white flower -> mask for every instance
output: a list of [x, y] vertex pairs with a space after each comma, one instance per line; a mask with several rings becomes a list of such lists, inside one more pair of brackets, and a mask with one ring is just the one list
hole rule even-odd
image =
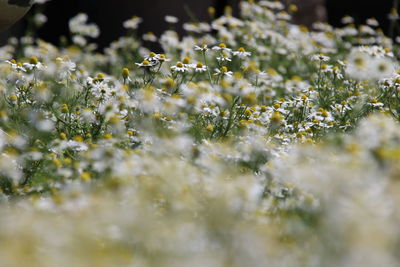
[[330, 58], [327, 56], [323, 54], [316, 54], [317, 55], [313, 55], [311, 58], [312, 60], [317, 61], [322, 61], [324, 62], [329, 61]]
[[34, 15], [33, 19], [35, 24], [37, 27], [41, 27], [43, 25], [47, 22], [47, 18], [44, 14], [40, 13], [39, 13], [35, 15]]
[[194, 46], [194, 50], [199, 51], [203, 51], [201, 52], [209, 50], [208, 46], [205, 44], [201, 46], [196, 45]]
[[233, 54], [234, 56], [238, 56], [240, 58], [244, 58], [250, 56], [251, 56], [251, 52], [246, 52], [244, 48], [242, 47], [237, 50], [239, 51], [234, 51]]
[[59, 74], [61, 79], [63, 79], [70, 76], [76, 69], [76, 64], [69, 59], [68, 58], [64, 58], [58, 57], [57, 59], [56, 57], [56, 62], [59, 68]]
[[396, 69], [394, 64], [390, 59], [386, 58], [375, 58], [370, 66], [373, 67], [373, 72], [377, 73], [376, 74], [376, 79], [379, 79], [386, 78], [394, 74]]
[[218, 51], [229, 52], [233, 51], [229, 48], [228, 49], [225, 43], [221, 43], [217, 46], [213, 46], [212, 49], [213, 50]]
[[199, 72], [201, 73], [206, 71], [207, 70], [207, 66], [206, 66], [200, 62], [198, 62], [195, 66], [194, 64], [194, 68], [195, 72]]
[[154, 66], [154, 63], [151, 62], [147, 60], [144, 60], [140, 63], [135, 63], [137, 66], [142, 67], [150, 67]]
[[87, 14], [81, 13], [69, 20], [69, 27], [71, 32], [75, 34], [87, 37], [96, 38], [100, 35], [100, 31], [97, 25], [93, 24], [87, 24], [88, 18]]
[[19, 63], [12, 59], [13, 60], [7, 60], [6, 63], [10, 64], [13, 70], [17, 71], [21, 71], [26, 72], [26, 69], [22, 66], [23, 65]]
[[233, 60], [230, 58], [228, 53], [224, 52], [222, 52], [220, 57], [215, 58], [220, 62], [224, 62], [225, 61], [229, 62]]
[[135, 16], [133, 17], [132, 18], [128, 20], [123, 23], [124, 28], [128, 29], [135, 30], [137, 29], [139, 24], [143, 21], [142, 18]]
[[361, 48], [359, 49], [353, 49], [351, 53], [348, 55], [347, 60], [349, 62], [346, 71], [346, 73], [352, 78], [360, 80], [379, 80], [388, 77], [395, 73], [396, 66], [394, 62], [390, 58], [382, 56], [379, 54], [369, 54]]
[[374, 18], [370, 18], [366, 20], [367, 25], [375, 27], [378, 27], [379, 26], [379, 22]]
[[354, 19], [350, 16], [346, 16], [342, 18], [341, 21], [343, 24], [350, 24], [354, 23]]
[[156, 54], [157, 53], [151, 52], [143, 59], [151, 62], [156, 61], [156, 63], [159, 59], [158, 55]]
[[188, 71], [188, 67], [183, 64], [182, 62], [178, 62], [177, 64], [171, 67], [172, 71], [176, 72], [180, 72], [184, 73], [184, 72]]
[[158, 40], [158, 39], [154, 33], [150, 32], [149, 32], [145, 34], [144, 33], [142, 37], [144, 41], [155, 42]]
[[33, 70], [37, 69], [39, 70], [43, 70], [47, 67], [40, 62], [38, 60], [36, 57], [33, 57], [31, 58], [29, 63], [23, 63], [23, 65], [26, 69]]
[[179, 21], [177, 17], [168, 15], [164, 17], [165, 21], [172, 24], [178, 23], [178, 21]]
[[230, 77], [234, 74], [233, 73], [232, 71], [228, 71], [227, 67], [225, 66], [221, 67], [220, 69], [216, 68], [215, 71], [214, 75], [224, 75]]

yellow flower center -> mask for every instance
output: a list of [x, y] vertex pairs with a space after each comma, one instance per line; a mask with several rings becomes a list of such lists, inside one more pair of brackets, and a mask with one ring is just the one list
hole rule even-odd
[[30, 58], [30, 64], [36, 65], [37, 63], [38, 65], [38, 61], [39, 62], [37, 57], [33, 56]]
[[227, 47], [225, 43], [220, 43], [219, 46], [221, 48], [226, 48]]

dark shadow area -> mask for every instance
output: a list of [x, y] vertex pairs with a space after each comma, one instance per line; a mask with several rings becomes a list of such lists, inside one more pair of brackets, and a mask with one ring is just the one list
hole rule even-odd
[[388, 34], [390, 23], [388, 19], [388, 15], [390, 11], [393, 6], [393, 0], [326, 0], [326, 2], [328, 13], [328, 21], [331, 25], [339, 27], [343, 26], [341, 20], [344, 16], [349, 15], [353, 17], [355, 25], [365, 24], [366, 20], [373, 17], [379, 21], [381, 28]]
[[[194, 0], [120, 0], [116, 1], [104, 0], [54, 0], [44, 4], [44, 13], [48, 18], [48, 22], [37, 32], [37, 36], [58, 46], [61, 36], [69, 37], [68, 20], [81, 12], [89, 14], [90, 22], [96, 23], [101, 29], [101, 35], [96, 41], [100, 49], [106, 47], [110, 43], [126, 33], [122, 23], [133, 16], [138, 16], [144, 19], [138, 30], [139, 37], [148, 32], [152, 32], [159, 35], [170, 27], [164, 20], [164, 15], [172, 15], [178, 17], [180, 21], [174, 28], [179, 34], [184, 35], [182, 27], [183, 22], [190, 21], [194, 18], [199, 21], [211, 21], [207, 9], [211, 6], [215, 8], [217, 17], [223, 14], [225, 6], [229, 5], [233, 7], [234, 15], [238, 15], [238, 8], [239, 0], [204, 0], [200, 1]], [[388, 34], [390, 21], [386, 17], [392, 7], [392, 0], [325, 0], [328, 13], [328, 22], [335, 26], [343, 26], [340, 19], [346, 15], [354, 16], [356, 24], [364, 23], [367, 18], [375, 17], [380, 23], [383, 30]], [[323, 1], [321, 0], [281, 0], [287, 3], [289, 2], [298, 4], [300, 18], [296, 18], [296, 21], [310, 25], [313, 20], [313, 1]], [[0, 43], [4, 43], [9, 36], [22, 36], [28, 24], [25, 19], [6, 32], [0, 34]]]
[[[182, 28], [182, 23], [191, 20], [187, 10], [199, 21], [205, 21], [209, 20], [207, 8], [214, 5], [214, 1], [210, 0], [196, 1], [174, 0], [166, 1], [162, 0], [136, 1], [129, 0], [109, 1], [92, 0], [78, 1], [74, 0], [73, 8], [69, 8], [71, 1], [55, 1], [51, 2], [46, 6], [45, 13], [48, 17], [48, 22], [39, 32], [39, 36], [45, 40], [55, 43], [59, 41], [60, 36], [68, 36], [68, 20], [72, 17], [81, 12], [88, 14], [91, 22], [97, 23], [101, 30], [101, 34], [97, 42], [101, 49], [127, 32], [123, 27], [123, 22], [134, 16], [142, 17], [143, 21], [140, 26], [138, 32], [139, 36], [148, 32], [152, 32], [159, 35], [170, 27], [164, 20], [165, 15], [172, 15], [178, 17], [180, 21], [175, 27], [178, 32], [183, 33]], [[58, 15], [62, 12], [62, 16]]]

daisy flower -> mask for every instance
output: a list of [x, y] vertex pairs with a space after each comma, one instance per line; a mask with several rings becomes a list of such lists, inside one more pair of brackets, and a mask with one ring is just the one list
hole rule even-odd
[[177, 17], [168, 15], [164, 17], [164, 18], [166, 22], [171, 24], [175, 24], [179, 22], [179, 19]]
[[228, 53], [224, 52], [223, 53], [222, 51], [221, 56], [216, 58], [219, 62], [224, 62], [226, 61], [229, 62], [233, 60], [230, 58]]
[[354, 23], [354, 18], [350, 16], [346, 15], [348, 16], [344, 16], [341, 20], [341, 23], [344, 24], [350, 24]]
[[194, 48], [195, 51], [201, 51], [203, 52], [209, 50], [208, 46], [205, 44], [201, 46], [195, 45]]
[[22, 64], [13, 59], [9, 60], [7, 60], [6, 63], [10, 64], [13, 70], [26, 72], [26, 70], [22, 65]]
[[374, 18], [370, 18], [366, 20], [366, 24], [373, 27], [377, 27], [379, 26], [379, 22]]
[[244, 58], [250, 56], [251, 56], [251, 52], [246, 52], [244, 48], [242, 47], [241, 46], [238, 50], [233, 52], [234, 57], [235, 56], [238, 56], [240, 58]]
[[221, 43], [217, 46], [212, 47], [212, 50], [224, 52], [225, 51], [227, 52], [231, 52], [231, 50], [229, 47], [228, 49], [225, 43]]
[[320, 61], [325, 62], [329, 61], [330, 58], [329, 57], [324, 55], [325, 54], [316, 54], [318, 55], [314, 55], [310, 58], [315, 61]]
[[203, 63], [199, 62], [195, 65], [194, 70], [196, 71], [194, 72], [199, 72], [201, 73], [206, 71], [207, 69], [207, 65], [206, 67]]
[[128, 29], [135, 30], [137, 29], [139, 24], [143, 21], [142, 18], [135, 16], [133, 17], [132, 18], [128, 20], [123, 23], [124, 28]]
[[222, 66], [220, 69], [216, 68], [215, 71], [214, 75], [224, 75], [228, 77], [232, 77], [233, 73], [231, 70], [230, 72], [226, 66]]
[[149, 68], [153, 66], [154, 66], [154, 64], [147, 60], [144, 60], [140, 63], [135, 63], [136, 65], [140, 67]]
[[27, 69], [32, 70], [37, 69], [41, 70], [45, 69], [45, 66], [40, 62], [39, 61], [37, 58], [38, 57], [32, 56], [29, 61], [29, 63], [24, 63], [23, 66]]
[[158, 61], [161, 62], [167, 62], [171, 60], [172, 59], [167, 58], [165, 54], [157, 54]]
[[156, 35], [152, 32], [148, 32], [148, 33], [143, 34], [142, 39], [145, 41], [153, 42], [157, 42], [158, 39]]
[[157, 54], [153, 52], [151, 52], [143, 59], [151, 62], [158, 62], [159, 58]]
[[184, 73], [184, 72], [188, 71], [188, 69], [182, 62], [178, 62], [176, 65], [171, 67], [172, 71], [176, 72], [180, 72]]
[[189, 68], [193, 68], [197, 65], [194, 64], [192, 64], [190, 63], [190, 59], [189, 57], [185, 57], [182, 61], [182, 63], [183, 63], [185, 67], [189, 69]]

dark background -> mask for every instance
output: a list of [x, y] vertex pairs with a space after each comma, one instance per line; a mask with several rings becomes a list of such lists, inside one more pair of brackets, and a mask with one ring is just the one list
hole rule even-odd
[[[81, 12], [88, 13], [91, 21], [99, 25], [101, 32], [98, 42], [100, 48], [107, 46], [109, 43], [125, 33], [121, 23], [134, 15], [141, 16], [144, 20], [139, 29], [139, 35], [151, 31], [158, 35], [167, 29], [168, 25], [164, 21], [164, 15], [173, 15], [179, 18], [180, 22], [177, 26], [178, 32], [183, 22], [190, 20], [187, 9], [200, 21], [210, 21], [207, 10], [210, 5], [216, 8], [217, 16], [222, 14], [225, 6], [230, 5], [237, 11], [239, 0], [121, 0], [114, 1], [108, 0], [53, 0], [38, 8], [42, 8], [48, 19], [47, 24], [37, 33], [40, 38], [58, 45], [61, 36], [68, 36], [68, 22], [70, 18]], [[298, 23], [310, 25], [314, 20], [325, 20], [335, 26], [342, 26], [340, 19], [347, 14], [355, 18], [356, 24], [364, 23], [367, 18], [374, 17], [380, 22], [383, 30], [388, 33], [389, 23], [387, 16], [393, 5], [393, 0], [281, 0], [285, 2], [295, 2], [300, 9], [296, 19]], [[17, 36], [22, 34], [26, 28], [27, 22], [23, 20], [5, 33], [0, 34], [0, 42], [10, 36]], [[317, 15], [316, 9], [326, 7], [326, 13]]]

